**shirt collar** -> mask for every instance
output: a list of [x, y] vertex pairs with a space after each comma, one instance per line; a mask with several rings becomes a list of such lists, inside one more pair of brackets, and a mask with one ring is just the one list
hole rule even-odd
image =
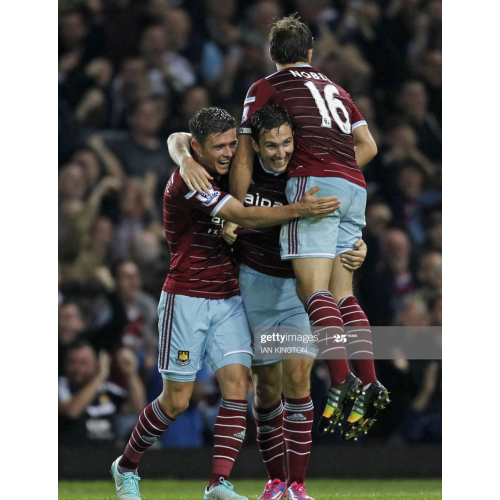
[[266, 173], [271, 174], [275, 176], [277, 176], [281, 175], [282, 172], [276, 172], [265, 167], [264, 163], [259, 153], [258, 155], [259, 161], [262, 168]]

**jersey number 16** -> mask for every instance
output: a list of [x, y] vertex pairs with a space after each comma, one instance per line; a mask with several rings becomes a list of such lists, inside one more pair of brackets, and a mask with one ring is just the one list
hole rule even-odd
[[[320, 92], [313, 81], [309, 81], [304, 84], [310, 91], [315, 100], [316, 105], [320, 113], [322, 120], [321, 126], [327, 128], [332, 128], [332, 121], [326, 105], [328, 102], [328, 107], [333, 118], [341, 130], [346, 134], [351, 134], [351, 124], [349, 119], [349, 115], [343, 103], [338, 99], [334, 97], [335, 94], [340, 95], [338, 89], [333, 85], [329, 84], [324, 87], [323, 91], [325, 98], [324, 100]], [[344, 122], [338, 113], [338, 109], [342, 110], [346, 120]]]

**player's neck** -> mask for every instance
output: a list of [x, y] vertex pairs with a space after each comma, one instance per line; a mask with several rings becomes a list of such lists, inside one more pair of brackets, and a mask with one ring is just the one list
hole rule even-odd
[[310, 63], [308, 62], [299, 62], [291, 64], [286, 64], [282, 65], [277, 63], [276, 66], [278, 71], [292, 67], [299, 66], [310, 66]]

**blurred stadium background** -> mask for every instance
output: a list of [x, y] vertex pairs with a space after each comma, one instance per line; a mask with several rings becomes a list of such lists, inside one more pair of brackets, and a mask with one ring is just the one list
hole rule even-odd
[[[276, 70], [268, 55], [267, 32], [272, 19], [297, 11], [316, 37], [312, 64], [347, 90], [368, 122], [380, 152], [364, 170], [368, 186], [367, 226], [363, 236], [368, 246], [368, 258], [355, 276], [357, 296], [372, 325], [441, 326], [441, 0], [245, 0], [59, 0], [59, 399], [66, 398], [77, 379], [98, 373], [110, 382], [97, 398], [97, 409], [70, 416], [59, 414], [59, 470], [61, 479], [105, 479], [112, 460], [121, 452], [137, 419], [137, 407], [158, 397], [162, 382], [156, 368], [157, 330], [156, 304], [170, 264], [160, 215], [164, 185], [175, 168], [167, 152], [166, 139], [171, 132], [188, 131], [188, 121], [198, 109], [212, 104], [225, 108], [239, 121], [246, 92], [252, 83]], [[364, 441], [344, 444], [338, 436], [325, 437], [314, 432], [309, 477], [441, 477], [441, 361], [403, 360], [377, 362], [378, 377], [391, 390], [392, 402]], [[148, 477], [207, 478], [210, 466], [212, 430], [220, 396], [215, 378], [207, 366], [198, 376], [191, 406], [143, 459]], [[256, 447], [253, 419], [249, 417], [246, 441], [232, 476], [266, 478]], [[318, 415], [322, 410], [329, 383], [325, 367], [318, 361], [312, 373], [312, 395]], [[77, 367], [67, 372], [68, 346], [82, 338]], [[111, 356], [96, 358], [84, 348], [85, 340]]]

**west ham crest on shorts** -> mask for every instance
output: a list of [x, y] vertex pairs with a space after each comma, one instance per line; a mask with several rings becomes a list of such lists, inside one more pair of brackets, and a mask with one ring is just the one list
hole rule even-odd
[[178, 356], [176, 360], [176, 363], [182, 366], [186, 366], [186, 365], [190, 364], [191, 360], [189, 358], [189, 351], [185, 351], [179, 350], [178, 352]]

